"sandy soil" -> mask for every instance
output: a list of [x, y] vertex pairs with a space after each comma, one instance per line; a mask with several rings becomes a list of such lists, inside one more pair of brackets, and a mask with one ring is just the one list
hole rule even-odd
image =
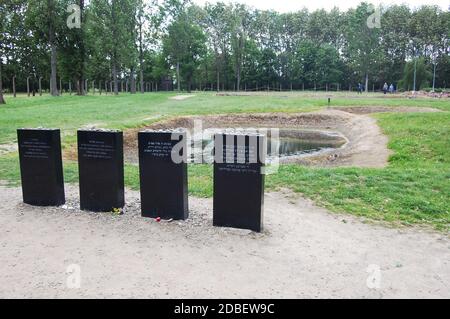
[[[212, 202], [208, 199], [190, 198], [191, 218], [185, 222], [157, 222], [139, 217], [139, 197], [137, 192], [127, 191], [127, 207], [123, 216], [82, 212], [77, 209], [78, 190], [75, 186], [67, 186], [68, 203], [66, 208], [37, 208], [21, 204], [21, 189], [0, 187], [0, 223], [2, 227], [0, 234], [0, 297], [73, 298], [147, 297], [154, 298], [311, 298], [390, 298], [450, 298], [450, 241], [448, 237], [418, 229], [390, 229], [382, 226], [365, 224], [362, 220], [331, 214], [308, 201], [287, 192], [266, 194], [265, 232], [261, 234], [244, 231], [212, 227]], [[73, 264], [81, 266], [81, 288], [67, 289], [67, 267]], [[374, 278], [381, 288], [369, 289], [367, 282]]]

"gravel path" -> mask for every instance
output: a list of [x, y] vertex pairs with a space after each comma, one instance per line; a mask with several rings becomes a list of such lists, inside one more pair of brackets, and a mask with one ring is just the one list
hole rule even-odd
[[[444, 235], [427, 232], [422, 229], [391, 229], [378, 225], [371, 225], [352, 217], [332, 214], [291, 193], [270, 193], [266, 195], [265, 214], [266, 230], [261, 235], [245, 231], [212, 227], [212, 200], [190, 198], [191, 218], [186, 222], [157, 222], [139, 217], [139, 193], [127, 190], [127, 205], [125, 215], [119, 216], [81, 212], [77, 209], [78, 190], [75, 186], [67, 186], [68, 205], [64, 208], [38, 208], [21, 204], [21, 189], [0, 186], [0, 223], [2, 227], [0, 234], [0, 298], [12, 297], [57, 298], [132, 298], [136, 297], [155, 298], [305, 298], [313, 297], [326, 298], [404, 298], [450, 298], [450, 239]], [[72, 277], [65, 272], [71, 264], [80, 265], [81, 285], [79, 289], [68, 288], [67, 279]]]

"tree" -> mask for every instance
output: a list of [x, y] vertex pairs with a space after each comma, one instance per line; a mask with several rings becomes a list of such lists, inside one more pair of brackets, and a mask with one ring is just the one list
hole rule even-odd
[[[118, 77], [123, 65], [127, 64], [131, 64], [131, 70], [135, 70], [134, 62], [136, 54], [136, 4], [135, 0], [92, 0], [90, 4], [89, 28], [90, 32], [90, 38], [93, 42], [90, 48], [101, 52], [97, 54], [102, 55], [110, 64], [110, 76], [108, 76], [112, 81], [114, 94], [117, 95], [119, 91]], [[134, 79], [134, 71], [131, 79]]]
[[51, 67], [50, 88], [50, 92], [52, 96], [58, 96], [59, 94], [57, 86], [57, 51], [56, 32], [56, 28], [54, 16], [56, 16], [56, 4], [54, 0], [47, 0], [47, 6], [48, 14], [47, 18], [48, 34], [48, 42], [50, 47], [51, 53]]
[[206, 48], [205, 43], [206, 39], [201, 29], [197, 26], [192, 24], [187, 14], [180, 14], [177, 19], [168, 27], [168, 34], [163, 41], [163, 49], [171, 64], [176, 67], [178, 88], [180, 90], [181, 76], [187, 83], [187, 90], [191, 92], [192, 79], [195, 69], [199, 66], [201, 58], [203, 57], [206, 52]]
[[381, 31], [382, 35], [381, 39], [382, 59], [380, 62], [381, 67], [379, 68], [380, 72], [379, 76], [382, 82], [392, 83], [397, 81], [402, 78], [405, 65], [408, 54], [409, 39], [411, 12], [409, 7], [404, 5], [398, 6], [394, 5], [385, 11], [382, 17]]
[[429, 69], [429, 67], [426, 63], [425, 58], [417, 58], [417, 61], [411, 61], [407, 63], [404, 70], [403, 78], [398, 85], [405, 90], [410, 90], [413, 88], [414, 78], [414, 68], [416, 63], [416, 89], [422, 89], [430, 87], [430, 81], [432, 77], [432, 73]]
[[[368, 18], [375, 12], [369, 4], [361, 3], [357, 8], [342, 12], [337, 9], [280, 13], [270, 10], [259, 10], [240, 4], [226, 4], [221, 2], [199, 6], [187, 0], [0, 0], [0, 33], [1, 79], [4, 87], [35, 93], [39, 82], [45, 90], [50, 84], [53, 95], [57, 95], [56, 79], [75, 84], [79, 95], [84, 94], [84, 80], [111, 84], [117, 94], [126, 81], [130, 92], [135, 94], [138, 81], [142, 93], [148, 81], [158, 82], [162, 78], [176, 74], [178, 88], [224, 89], [260, 88], [264, 86], [324, 88], [333, 83], [346, 84], [350, 87], [357, 82], [365, 81], [367, 91], [369, 81], [381, 85], [385, 82], [396, 83], [405, 78], [406, 63], [421, 57], [428, 69], [436, 62], [436, 88], [449, 86], [449, 73], [450, 12], [435, 6], [424, 6], [414, 9], [406, 5], [381, 7], [381, 28], [371, 28]], [[81, 29], [69, 29], [65, 22], [68, 16], [66, 9], [69, 4], [78, 4], [81, 8]]]
[[63, 14], [65, 11], [62, 1], [52, 0], [38, 1], [40, 0], [29, 0], [26, 14], [27, 24], [30, 29], [32, 36], [35, 41], [35, 45], [48, 48], [50, 56], [50, 93], [53, 97], [59, 95], [57, 84], [57, 64], [58, 36], [62, 36], [64, 33], [63, 29], [65, 26]]
[[318, 76], [319, 83], [323, 86], [326, 86], [328, 90], [328, 85], [332, 83], [340, 83], [342, 78], [343, 70], [342, 63], [338, 52], [333, 46], [329, 45], [324, 45], [317, 50], [316, 63], [316, 73]]
[[2, 64], [3, 64], [0, 59], [0, 104], [6, 104], [3, 94], [3, 89], [2, 72]]
[[317, 55], [317, 51], [318, 47], [310, 40], [307, 40], [299, 44], [298, 48], [295, 54], [295, 58], [293, 75], [304, 85], [311, 86], [312, 83], [316, 89], [318, 77], [318, 73], [316, 67]]
[[140, 80], [140, 89], [141, 93], [145, 93], [144, 82], [144, 45], [145, 47], [144, 40], [144, 27], [145, 9], [145, 5], [143, 1], [142, 0], [138, 0], [137, 3], [137, 15], [139, 42], [139, 58]]
[[[80, 7], [80, 18], [81, 28], [72, 28], [66, 27], [60, 35], [58, 41], [59, 45], [58, 68], [60, 71], [60, 76], [65, 80], [76, 83], [76, 87], [77, 95], [85, 95], [85, 84], [87, 63], [86, 44], [88, 37], [86, 33], [86, 27], [85, 0], [79, 0], [75, 3]], [[69, 5], [73, 4], [73, 0], [61, 0], [64, 7], [68, 7]]]
[[232, 39], [232, 45], [234, 57], [234, 62], [236, 82], [236, 90], [240, 92], [241, 82], [241, 78], [244, 53], [245, 47], [245, 43], [247, 40], [247, 30], [250, 24], [249, 13], [247, 9], [244, 5], [236, 4], [233, 12]]
[[206, 31], [209, 36], [209, 43], [214, 55], [214, 67], [216, 75], [215, 78], [217, 91], [220, 91], [220, 79], [224, 68], [225, 62], [226, 46], [228, 33], [227, 30], [229, 26], [226, 13], [231, 8], [220, 2], [213, 5], [208, 3], [205, 5], [205, 20], [203, 23], [205, 27]]
[[5, 36], [4, 36], [6, 28], [5, 24], [6, 16], [6, 8], [7, 10], [5, 3], [1, 2], [3, 3], [0, 3], [0, 104], [6, 104], [3, 94], [3, 83], [2, 79], [3, 75], [2, 72], [2, 68], [4, 53], [3, 55], [4, 50], [3, 46], [5, 42]]
[[348, 22], [347, 21], [346, 35], [348, 43], [345, 49], [345, 53], [347, 60], [352, 67], [359, 75], [364, 77], [365, 81], [365, 89], [368, 93], [369, 79], [371, 74], [376, 72], [376, 69], [381, 60], [380, 53], [379, 29], [375, 27], [369, 27], [368, 20], [372, 11], [370, 6], [366, 3], [362, 3], [355, 9], [348, 10], [347, 16]]

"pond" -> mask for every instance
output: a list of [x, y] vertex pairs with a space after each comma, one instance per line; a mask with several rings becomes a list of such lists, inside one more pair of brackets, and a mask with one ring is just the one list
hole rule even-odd
[[[269, 163], [277, 159], [281, 160], [286, 160], [290, 158], [300, 158], [305, 156], [317, 154], [339, 148], [347, 142], [340, 134], [325, 132], [317, 132], [293, 130], [284, 131], [280, 131], [280, 138], [273, 139], [269, 136], [267, 139], [267, 162]], [[211, 163], [213, 158], [213, 138], [208, 134], [208, 138], [204, 138], [204, 135], [200, 136], [194, 136], [191, 145], [191, 161], [194, 161], [194, 158], [199, 159], [203, 155], [203, 162], [207, 162]], [[195, 143], [199, 146], [199, 142], [200, 138], [203, 150], [194, 147]]]

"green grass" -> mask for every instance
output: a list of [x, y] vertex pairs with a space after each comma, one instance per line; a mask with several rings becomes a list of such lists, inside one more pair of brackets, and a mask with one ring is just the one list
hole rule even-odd
[[[269, 190], [287, 187], [312, 199], [318, 204], [336, 212], [348, 213], [374, 220], [380, 220], [395, 224], [416, 225], [428, 225], [446, 233], [450, 230], [450, 112], [450, 102], [445, 100], [423, 99], [381, 98], [377, 96], [359, 97], [335, 94], [332, 101], [335, 106], [424, 106], [438, 108], [447, 112], [434, 113], [380, 114], [375, 116], [390, 140], [389, 145], [393, 152], [388, 168], [382, 169], [343, 168], [329, 169], [307, 168], [295, 165], [282, 165], [278, 174], [267, 176], [266, 183]], [[285, 97], [281, 94], [271, 96], [233, 97], [199, 93], [196, 97], [182, 101], [175, 101], [168, 98], [174, 94], [158, 94], [110, 96], [69, 97], [53, 98], [48, 97], [8, 99], [8, 105], [0, 108], [0, 144], [14, 142], [16, 127], [62, 127], [64, 134], [63, 140], [65, 145], [75, 143], [75, 132], [78, 127], [99, 122], [103, 127], [123, 129], [141, 126], [158, 119], [177, 115], [255, 112], [293, 112], [317, 110], [327, 105], [327, 95], [312, 96], [299, 94]], [[191, 195], [202, 197], [212, 197], [212, 167], [207, 165], [189, 165], [189, 190]], [[13, 185], [18, 185], [20, 181], [17, 153], [0, 157], [0, 179], [9, 181]], [[126, 185], [134, 189], [139, 189], [138, 167], [126, 164]], [[64, 163], [66, 182], [78, 182], [77, 164], [73, 162]]]
[[[64, 135], [63, 142], [68, 143], [74, 142], [76, 129], [86, 125], [95, 125], [99, 127], [121, 129], [143, 126], [163, 117], [168, 117], [180, 115], [234, 113], [277, 112], [303, 112], [316, 110], [327, 106], [327, 94], [319, 95], [299, 94], [287, 92], [273, 95], [263, 96], [218, 96], [208, 93], [195, 93], [196, 97], [182, 101], [168, 99], [176, 93], [160, 93], [111, 96], [100, 95], [82, 97], [65, 95], [58, 98], [47, 96], [29, 98], [25, 97], [7, 98], [8, 105], [0, 107], [0, 144], [10, 143], [16, 141], [16, 129], [23, 127], [56, 127], [61, 128]], [[355, 94], [348, 96], [336, 93], [331, 102], [333, 106], [424, 106], [437, 108], [450, 111], [449, 101], [430, 99], [413, 99], [395, 98], [389, 99], [375, 96], [361, 97]]]

